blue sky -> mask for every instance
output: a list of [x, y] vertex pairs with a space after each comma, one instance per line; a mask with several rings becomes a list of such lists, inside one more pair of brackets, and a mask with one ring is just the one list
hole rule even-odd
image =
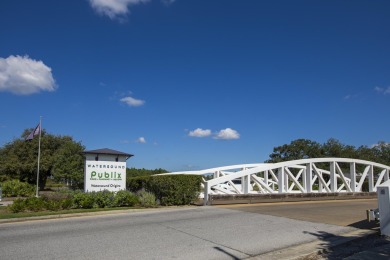
[[390, 142], [390, 0], [332, 1], [187, 0], [75, 0], [63, 1], [41, 0], [1, 0], [0, 7], [0, 146], [19, 137], [25, 128], [35, 127], [42, 115], [44, 128], [50, 133], [58, 135], [71, 135], [88, 149], [109, 148], [134, 154], [128, 161], [128, 167], [153, 169], [162, 168], [172, 171], [202, 169], [234, 164], [262, 162], [267, 159], [273, 148], [299, 138], [305, 138], [322, 143], [333, 137], [345, 144], [370, 146], [380, 141]]

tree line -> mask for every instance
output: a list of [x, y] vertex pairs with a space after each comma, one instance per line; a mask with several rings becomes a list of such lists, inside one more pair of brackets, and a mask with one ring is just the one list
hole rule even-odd
[[[65, 136], [49, 134], [44, 130], [42, 130], [41, 137], [40, 161], [39, 174], [39, 186], [41, 190], [45, 187], [47, 179], [51, 176], [56, 181], [61, 181], [69, 184], [75, 189], [83, 187], [84, 177], [84, 159], [82, 153], [86, 148], [80, 142], [75, 141], [71, 136]], [[0, 148], [0, 182], [8, 180], [17, 179], [23, 182], [27, 182], [31, 184], [36, 184], [37, 171], [39, 138], [36, 137], [26, 142], [25, 138], [35, 129], [26, 129], [19, 138], [13, 140]]]
[[365, 160], [380, 163], [386, 165], [390, 165], [390, 144], [382, 141], [377, 144], [370, 147], [364, 145], [357, 147], [350, 145], [343, 144], [338, 139], [331, 138], [322, 144], [308, 139], [299, 139], [295, 140], [290, 143], [275, 147], [270, 155], [268, 160], [265, 161], [268, 163], [276, 163], [284, 161], [313, 158], [324, 158], [328, 157], [351, 158]]
[[[41, 148], [39, 174], [39, 189], [44, 189], [48, 178], [53, 178], [55, 182], [63, 183], [68, 185], [73, 189], [82, 189], [84, 186], [84, 158], [83, 153], [85, 148], [80, 142], [76, 141], [70, 136], [65, 136], [49, 134], [44, 130], [42, 130], [41, 139]], [[37, 176], [37, 165], [39, 138], [37, 137], [27, 141], [25, 139], [34, 129], [30, 128], [24, 130], [20, 137], [0, 147], [0, 183], [9, 180], [17, 180], [35, 185]], [[146, 169], [126, 168], [127, 177], [146, 176], [169, 172], [163, 169], [148, 170]]]
[[[85, 148], [80, 142], [76, 141], [70, 136], [52, 135], [42, 129], [39, 183], [40, 190], [44, 189], [48, 178], [53, 178], [55, 182], [64, 183], [68, 184], [72, 189], [82, 189], [84, 184], [84, 159], [83, 152]], [[365, 146], [355, 147], [350, 145], [346, 145], [335, 139], [332, 138], [322, 144], [308, 139], [299, 139], [295, 140], [290, 143], [275, 147], [269, 157], [265, 162], [272, 163], [309, 158], [337, 157], [344, 158], [352, 158], [366, 160], [388, 165], [390, 165], [390, 144], [384, 142], [380, 142], [372, 147]], [[8, 180], [17, 180], [36, 185], [38, 148], [38, 137], [26, 142], [25, 139], [34, 129], [25, 129], [20, 137], [0, 147], [0, 182]], [[169, 172], [161, 168], [153, 170], [130, 168], [126, 168], [127, 177], [133, 177], [146, 176]]]

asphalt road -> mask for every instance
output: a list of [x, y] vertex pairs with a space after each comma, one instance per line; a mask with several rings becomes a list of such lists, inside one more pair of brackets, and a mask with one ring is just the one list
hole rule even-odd
[[49, 220], [7, 224], [0, 224], [0, 259], [7, 259], [243, 259], [288, 247], [316, 240], [325, 234], [331, 234], [335, 235], [356, 230], [355, 228], [312, 222], [303, 221], [280, 217], [217, 207], [190, 207], [186, 208], [170, 209], [112, 215]]
[[369, 223], [365, 220], [367, 219], [366, 210], [371, 209], [378, 208], [378, 204], [377, 199], [356, 199], [354, 200], [343, 200], [321, 201], [284, 202], [272, 203], [250, 204], [241, 204], [217, 206], [221, 208], [238, 210], [248, 212], [285, 217], [293, 219], [314, 222], [318, 222], [343, 226], [350, 226], [360, 228], [372, 228], [376, 225], [374, 222]]

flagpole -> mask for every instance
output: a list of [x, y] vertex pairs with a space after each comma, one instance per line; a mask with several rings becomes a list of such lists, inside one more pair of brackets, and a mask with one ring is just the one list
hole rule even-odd
[[39, 194], [39, 177], [40, 161], [40, 150], [41, 140], [42, 124], [42, 116], [40, 116], [39, 131], [39, 139], [38, 154], [38, 158], [37, 175], [37, 180], [36, 193], [36, 197], [40, 196], [39, 195], [38, 192]]

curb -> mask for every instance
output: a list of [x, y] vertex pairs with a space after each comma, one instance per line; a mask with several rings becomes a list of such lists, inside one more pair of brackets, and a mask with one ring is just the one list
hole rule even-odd
[[90, 212], [80, 213], [58, 214], [48, 215], [44, 216], [28, 217], [18, 218], [0, 219], [0, 225], [3, 224], [17, 223], [31, 221], [47, 220], [56, 219], [62, 219], [79, 217], [100, 216], [113, 215], [117, 214], [134, 213], [147, 212], [151, 212], [155, 211], [156, 212], [165, 210], [184, 209], [190, 209], [198, 206], [187, 206], [183, 207], [171, 206], [172, 207], [150, 208], [130, 209], [118, 210], [104, 211]]

